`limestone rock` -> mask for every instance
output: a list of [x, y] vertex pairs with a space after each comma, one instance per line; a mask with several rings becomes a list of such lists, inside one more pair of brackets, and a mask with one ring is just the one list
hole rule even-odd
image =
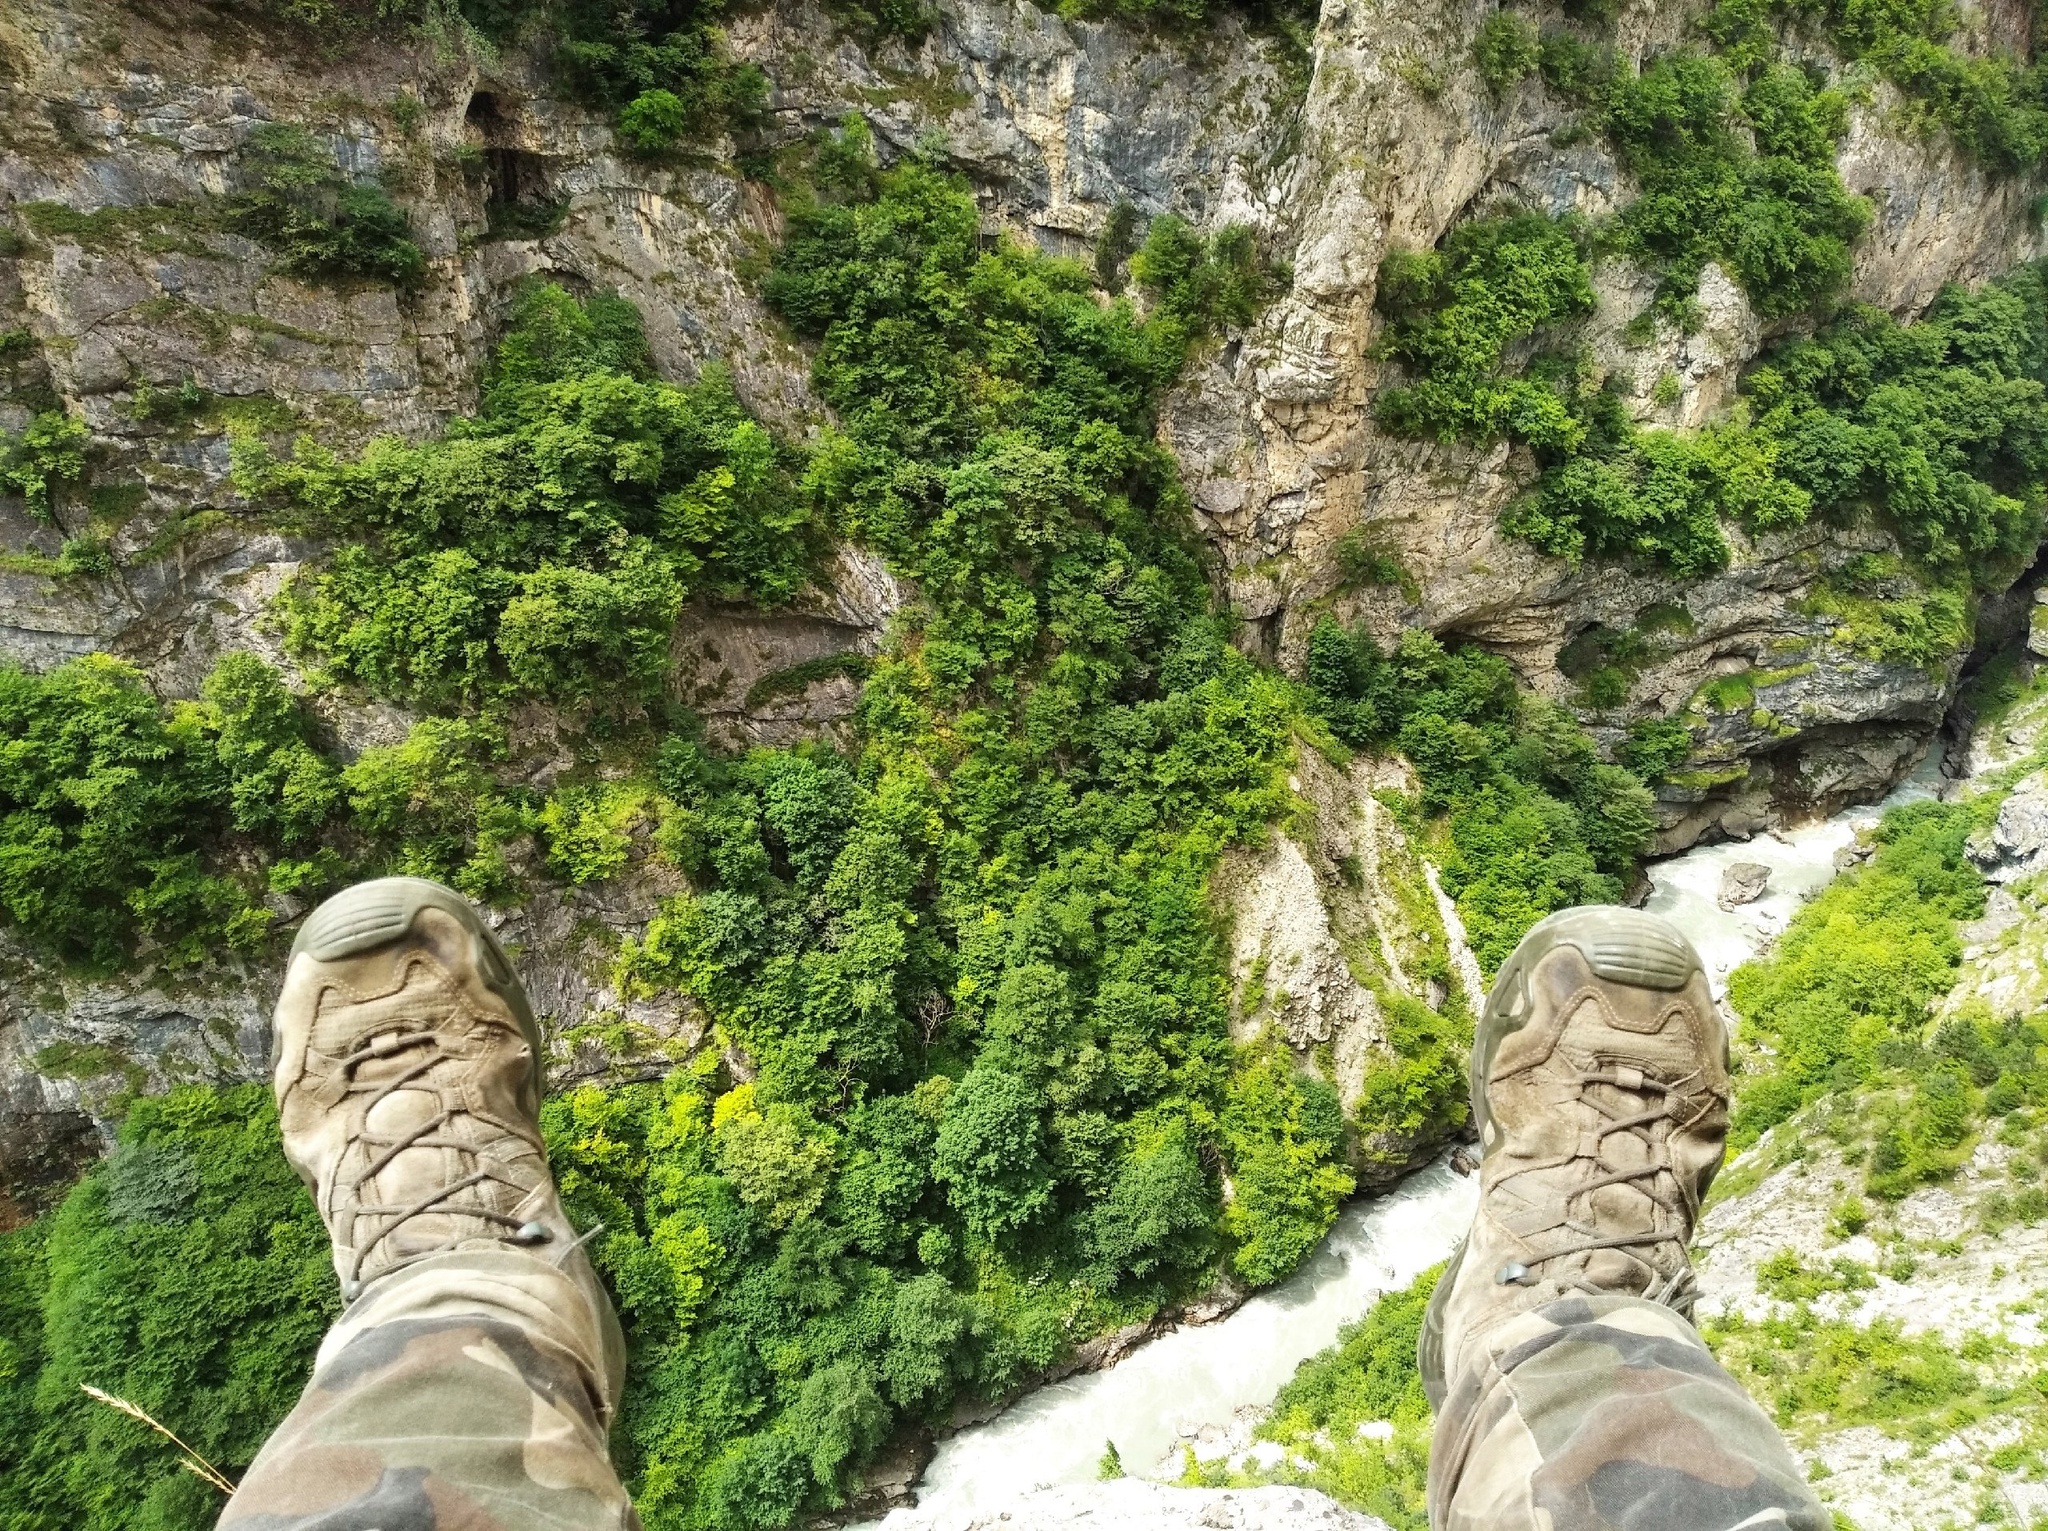
[[[1388, 1006], [1413, 1002], [1440, 1010], [1451, 998], [1443, 979], [1427, 975], [1449, 969], [1475, 1011], [1483, 997], [1476, 964], [1432, 870], [1373, 791], [1408, 779], [1391, 764], [1359, 759], [1340, 771], [1311, 749], [1302, 749], [1291, 785], [1313, 808], [1295, 832], [1276, 832], [1265, 847], [1230, 852], [1212, 879], [1212, 898], [1229, 924], [1234, 1036], [1246, 1041], [1273, 1027], [1307, 1069], [1326, 1074], [1347, 1110], [1357, 1105], [1372, 1070], [1391, 1062]], [[1383, 1183], [1433, 1153], [1440, 1137], [1428, 1131], [1411, 1141], [1361, 1141], [1358, 1167], [1366, 1184]]]
[[1765, 892], [1771, 877], [1771, 867], [1755, 862], [1732, 862], [1724, 870], [1717, 896], [1718, 907], [1728, 910], [1754, 902]]
[[1073, 1531], [1084, 1526], [1090, 1531], [1387, 1531], [1384, 1521], [1344, 1508], [1315, 1490], [1276, 1486], [1226, 1490], [1173, 1487], [1132, 1477], [1103, 1483], [1049, 1488], [1025, 1494], [1005, 1510], [978, 1514], [899, 1508], [881, 1522], [886, 1531]]
[[1994, 883], [2010, 883], [2048, 866], [2048, 771], [2034, 773], [2016, 785], [2001, 805], [1994, 823], [1971, 838], [1966, 850], [1972, 862]]

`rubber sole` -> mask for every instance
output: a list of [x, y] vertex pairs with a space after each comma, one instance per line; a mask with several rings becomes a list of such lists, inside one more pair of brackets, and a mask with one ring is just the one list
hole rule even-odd
[[355, 884], [324, 901], [307, 918], [292, 944], [291, 958], [303, 954], [325, 963], [366, 953], [407, 938], [420, 911], [431, 907], [454, 918], [469, 932], [476, 946], [472, 957], [485, 984], [505, 1002], [519, 1023], [532, 1051], [535, 1072], [534, 1095], [536, 1106], [542, 1092], [543, 1039], [526, 993], [503, 948], [471, 902], [456, 891], [434, 881], [413, 877], [388, 877]]
[[[1575, 946], [1597, 977], [1631, 987], [1670, 991], [1682, 989], [1704, 966], [1691, 944], [1668, 920], [1623, 906], [1587, 905], [1556, 912], [1530, 928], [1498, 971], [1475, 1031], [1468, 1081], [1472, 1125], [1484, 1145], [1489, 1122], [1485, 1086], [1501, 1041], [1527, 1024], [1533, 1011], [1526, 978], [1535, 965], [1560, 946]], [[1443, 1339], [1444, 1315], [1465, 1249], [1462, 1241], [1449, 1261], [1430, 1300], [1418, 1338], [1417, 1363], [1433, 1408], [1440, 1409], [1448, 1392]]]

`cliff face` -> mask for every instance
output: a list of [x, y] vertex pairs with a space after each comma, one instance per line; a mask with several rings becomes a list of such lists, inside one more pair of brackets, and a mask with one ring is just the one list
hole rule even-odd
[[[1659, 641], [1629, 684], [1631, 708], [1676, 712], [1713, 676], [1783, 667], [1787, 650], [1811, 657], [1812, 667], [1769, 688], [1770, 727], [1732, 718], [1713, 724], [1713, 749], [1734, 779], [1711, 791], [1664, 789], [1662, 849], [1681, 849], [1733, 812], [1736, 829], [1873, 794], [1914, 759], [1949, 697], [1954, 675], [1866, 658], [1833, 642], [1830, 621], [1802, 610], [1820, 578], [1858, 551], [1890, 545], [1811, 527], [1740, 543], [1726, 572], [1684, 584], [1607, 565], [1571, 570], [1501, 531], [1498, 516], [1535, 472], [1520, 449], [1418, 443], [1392, 436], [1374, 422], [1370, 404], [1390, 370], [1371, 353], [1382, 326], [1372, 307], [1378, 262], [1391, 247], [1428, 248], [1459, 218], [1508, 206], [1597, 216], [1614, 211], [1632, 189], [1598, 142], [1570, 142], [1564, 109], [1531, 79], [1496, 100], [1465, 62], [1488, 6], [1416, 7], [1326, 5], [1287, 198], [1268, 224], [1295, 259], [1292, 291], [1189, 384], [1166, 428], [1193, 481], [1203, 526], [1224, 559], [1231, 601], [1281, 662], [1297, 661], [1319, 609], [1363, 615], [1383, 634], [1405, 624], [1475, 639], [1508, 655], [1530, 685], [1565, 695], [1558, 651], [1588, 628], [1624, 629], [1662, 602], [1683, 607], [1692, 629]], [[1855, 249], [1854, 298], [1906, 318], [1921, 312], [1946, 282], [1986, 279], [2039, 252], [2041, 238], [2024, 182], [1995, 182], [1957, 156], [1900, 135], [1901, 102], [1880, 84], [1855, 111], [1838, 160], [1846, 185], [1875, 203], [1874, 226]], [[1584, 335], [1600, 374], [1621, 377], [1639, 422], [1694, 427], [1724, 408], [1770, 331], [1723, 272], [1710, 264], [1699, 288], [1700, 328], [1626, 346], [1621, 333], [1650, 307], [1654, 284], [1612, 261], [1598, 272], [1601, 306]], [[1336, 546], [1357, 528], [1408, 572], [1412, 586], [1347, 592]], [[1638, 57], [1676, 43], [1694, 18], [1684, 7], [1633, 7], [1621, 18], [1619, 46]], [[1679, 388], [1651, 397], [1664, 376]]]
[[[729, 46], [769, 75], [769, 148], [861, 112], [885, 152], [938, 154], [977, 186], [986, 224], [1083, 257], [1122, 204], [1210, 229], [1245, 224], [1292, 267], [1290, 285], [1251, 326], [1202, 355], [1162, 421], [1246, 644], [1295, 669], [1319, 613], [1476, 640], [1506, 655], [1535, 689], [1571, 697], [1558, 651], [1589, 628], [1627, 628], [1652, 607], [1682, 607], [1593, 730], [1610, 740], [1631, 715], [1676, 712], [1718, 675], [1767, 674], [1758, 708], [1703, 719], [1710, 770], [1660, 792], [1663, 847], [1878, 793], [1921, 753], [1945, 710], [1963, 655], [1932, 668], [1851, 651], [1809, 602], [1817, 581], [1856, 553], [1891, 549], [1886, 533], [1820, 527], [1735, 542], [1729, 569], [1690, 583], [1595, 562], [1575, 570], [1502, 533], [1498, 515], [1535, 471], [1526, 450], [1401, 440], [1377, 425], [1376, 272], [1390, 249], [1430, 247], [1457, 219], [1506, 206], [1602, 215], [1631, 195], [1614, 161], [1532, 77], [1496, 96], [1469, 62], [1489, 6], [1327, 0], [1307, 57], [1228, 16], [1180, 40], [993, 0], [948, 0], [923, 40], [864, 46], [813, 4], [775, 4], [734, 19]], [[761, 304], [757, 276], [779, 216], [770, 193], [741, 174], [730, 142], [686, 164], [657, 166], [622, 155], [605, 120], [560, 101], [532, 60], [433, 39], [371, 41], [330, 57], [210, 5], [28, 0], [0, 22], [0, 191], [14, 235], [0, 267], [0, 327], [23, 330], [0, 426], [17, 430], [50, 395], [89, 425], [118, 571], [102, 581], [0, 571], [0, 656], [37, 670], [93, 649], [134, 660], [164, 697], [191, 696], [219, 652], [244, 647], [286, 663], [268, 604], [311, 550], [259, 525], [229, 484], [229, 421], [352, 447], [382, 432], [421, 437], [474, 406], [485, 358], [518, 286], [539, 272], [637, 305], [659, 368], [677, 380], [723, 365], [751, 410], [791, 434], [822, 418], [799, 351]], [[1401, 949], [1455, 946], [1417, 855], [1358, 779], [1310, 784], [1317, 824], [1218, 882], [1238, 915], [1239, 1006], [1253, 965], [1288, 965], [1243, 1024], [1278, 1024], [1307, 1056], [1323, 1046], [1347, 1095], [1384, 1034], [1375, 984], [1441, 1006], [1444, 981], [1412, 978]], [[147, 974], [100, 982], [57, 977], [15, 952], [0, 997], [9, 1178], [60, 1178], [97, 1108], [128, 1085], [261, 1073], [269, 976], [221, 966], [176, 991]], [[1947, 282], [1991, 277], [2039, 251], [2031, 184], [1986, 175], [1905, 130], [1901, 103], [1880, 82], [1856, 104], [1838, 165], [1877, 214], [1855, 251], [1854, 296], [1909, 318]], [[779, 742], [843, 728], [858, 688], [842, 671], [807, 679], [806, 662], [873, 649], [905, 594], [872, 557], [849, 547], [799, 606], [771, 616], [699, 603], [675, 635], [676, 688], [726, 743]], [[380, 177], [409, 211], [429, 268], [417, 290], [314, 284], [279, 274], [259, 245], [164, 211], [230, 190], [250, 132], [272, 119], [308, 123], [353, 174]], [[1609, 260], [1584, 338], [1598, 371], [1622, 374], [1636, 420], [1692, 427], [1728, 405], [1737, 376], [1773, 332], [1717, 266], [1701, 281], [1697, 330], [1623, 344], [1655, 282]], [[511, 925], [545, 1007], [559, 1020], [634, 1020], [654, 1051], [697, 1039], [688, 1015], [634, 1013], [603, 980], [605, 935], [637, 930], [664, 888], [650, 884], [534, 900]], [[391, 742], [410, 720], [398, 709], [329, 693], [316, 704], [344, 748]], [[1695, 17], [1685, 6], [1635, 6], [1621, 17], [1616, 44], [1635, 59], [1677, 41]], [[1338, 545], [1360, 531], [1406, 578], [1361, 589], [1348, 584]], [[67, 534], [2, 499], [6, 547], [55, 559]], [[1973, 10], [1965, 33], [1983, 46], [2020, 41], [2024, 15]], [[525, 731], [518, 768], [543, 781], [557, 755], [544, 717]], [[152, 405], [182, 389], [199, 403], [182, 412]]]

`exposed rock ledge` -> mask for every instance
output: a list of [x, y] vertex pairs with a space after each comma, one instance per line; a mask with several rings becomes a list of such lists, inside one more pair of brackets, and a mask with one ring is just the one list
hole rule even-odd
[[1233, 1490], [1181, 1488], [1128, 1478], [1103, 1483], [1038, 1490], [1021, 1496], [1003, 1511], [898, 1509], [881, 1522], [884, 1531], [1062, 1531], [1085, 1525], [1091, 1531], [1388, 1531], [1384, 1521], [1343, 1508], [1327, 1497], [1311, 1490], [1279, 1486]]

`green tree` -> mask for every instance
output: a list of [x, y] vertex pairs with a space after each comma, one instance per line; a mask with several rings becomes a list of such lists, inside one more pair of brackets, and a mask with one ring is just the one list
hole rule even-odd
[[409, 219], [379, 185], [357, 182], [340, 171], [330, 150], [301, 125], [263, 122], [252, 130], [242, 157], [248, 185], [229, 202], [228, 225], [274, 250], [284, 271], [315, 278], [375, 277], [405, 288], [418, 282], [426, 271], [425, 255], [410, 237]]
[[970, 1070], [950, 1099], [936, 1140], [933, 1164], [935, 1176], [946, 1185], [950, 1203], [977, 1236], [991, 1241], [1030, 1223], [1051, 1205], [1054, 1178], [1044, 1151], [1044, 1131], [1037, 1094], [1026, 1080], [997, 1066], [985, 1064]]

